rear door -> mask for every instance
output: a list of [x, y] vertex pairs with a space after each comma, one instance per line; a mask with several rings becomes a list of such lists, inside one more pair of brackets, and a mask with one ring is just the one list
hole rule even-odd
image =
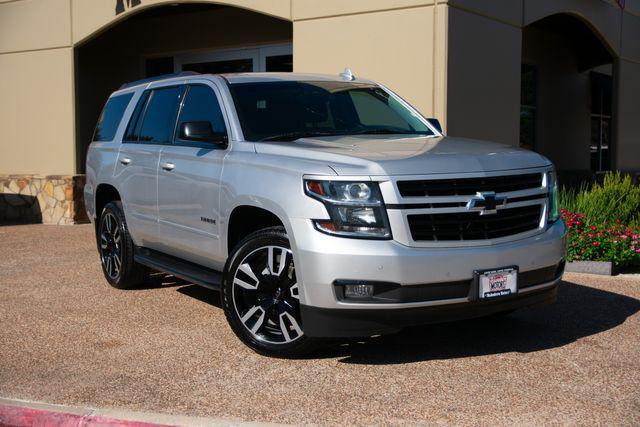
[[162, 147], [172, 142], [177, 112], [183, 95], [184, 86], [171, 86], [147, 89], [142, 95], [131, 118], [123, 139], [116, 168], [116, 179], [118, 183], [129, 228], [136, 245], [152, 248], [156, 248], [158, 244], [158, 195], [157, 186], [159, 157]]
[[[163, 147], [160, 159], [158, 182], [158, 200], [159, 232], [164, 252], [218, 270], [224, 261], [221, 251], [219, 236], [220, 224], [220, 180], [224, 159], [227, 153], [227, 122], [221, 107], [220, 93], [216, 86], [210, 82], [203, 79], [202, 83], [190, 83], [187, 88], [176, 126], [175, 141], [173, 145]], [[212, 130], [212, 138], [193, 138], [183, 132], [186, 123], [193, 124]]]

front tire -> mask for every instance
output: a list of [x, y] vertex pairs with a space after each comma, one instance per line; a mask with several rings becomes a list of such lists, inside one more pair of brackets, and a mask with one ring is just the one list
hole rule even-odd
[[272, 227], [255, 232], [244, 239], [234, 249], [225, 273], [223, 285], [223, 305], [226, 317], [234, 333], [246, 344], [260, 354], [278, 357], [298, 357], [311, 351], [318, 342], [304, 335], [300, 314], [299, 287], [296, 277], [293, 256], [287, 235], [283, 227]]
[[127, 227], [121, 201], [114, 201], [107, 204], [102, 211], [97, 233], [97, 240], [103, 272], [106, 279], [113, 287], [120, 289], [128, 289], [136, 287], [143, 283], [148, 273], [148, 269], [134, 261], [134, 244]]

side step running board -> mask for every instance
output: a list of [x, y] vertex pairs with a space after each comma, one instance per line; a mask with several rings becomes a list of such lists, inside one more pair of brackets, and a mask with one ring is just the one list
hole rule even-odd
[[215, 290], [221, 290], [222, 275], [220, 272], [160, 252], [145, 248], [135, 247], [134, 260], [139, 263], [153, 269], [167, 273], [185, 280], [191, 283]]

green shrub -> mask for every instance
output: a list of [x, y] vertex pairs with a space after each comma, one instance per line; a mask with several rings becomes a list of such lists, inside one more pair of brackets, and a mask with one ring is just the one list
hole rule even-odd
[[640, 266], [640, 187], [634, 185], [629, 176], [622, 176], [619, 172], [613, 173], [609, 172], [604, 177], [603, 184], [584, 185], [576, 189], [561, 189], [559, 200], [563, 219], [568, 229], [567, 240], [567, 261], [583, 260], [588, 261], [605, 261], [614, 262], [618, 267]]
[[630, 176], [622, 176], [619, 172], [614, 173], [608, 172], [604, 177], [603, 184], [596, 184], [592, 186], [584, 185], [576, 189], [563, 188], [560, 193], [560, 205], [565, 211], [583, 213], [588, 224], [601, 224], [605, 222], [620, 221], [623, 225], [634, 226], [640, 224], [640, 187], [633, 184]]

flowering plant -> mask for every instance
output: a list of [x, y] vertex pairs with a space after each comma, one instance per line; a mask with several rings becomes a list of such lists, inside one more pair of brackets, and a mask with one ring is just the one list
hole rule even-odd
[[618, 220], [610, 222], [606, 220], [598, 224], [588, 218], [582, 213], [561, 209], [562, 217], [568, 230], [567, 239], [567, 261], [574, 261], [582, 260], [587, 261], [609, 261], [620, 267], [625, 267], [635, 265], [640, 265], [640, 228], [624, 225]]

